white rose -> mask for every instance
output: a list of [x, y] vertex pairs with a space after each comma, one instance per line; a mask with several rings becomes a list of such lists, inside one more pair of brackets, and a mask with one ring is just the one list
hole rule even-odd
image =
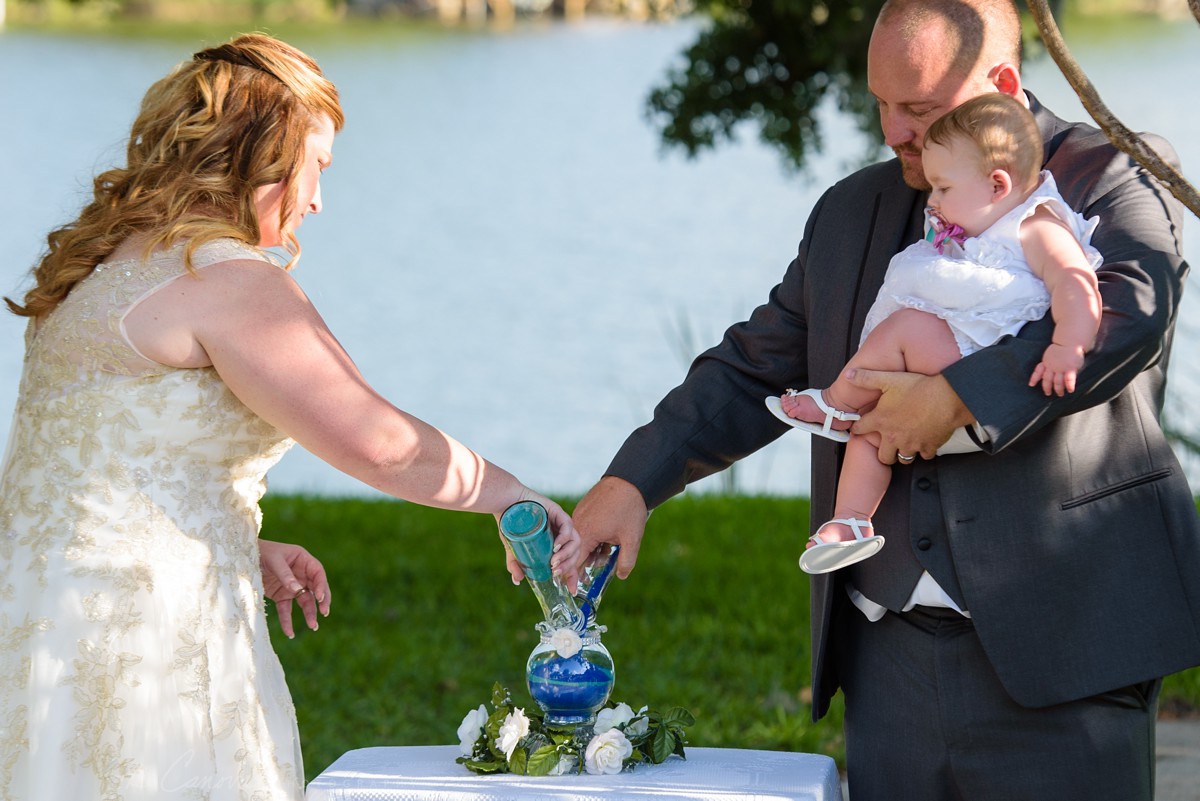
[[579, 652], [582, 647], [582, 640], [578, 633], [571, 629], [563, 627], [555, 630], [552, 634], [550, 639], [550, 643], [558, 654], [560, 656], [564, 658], [570, 658]]
[[507, 715], [499, 730], [497, 744], [498, 748], [505, 754], [506, 759], [510, 759], [520, 740], [529, 733], [529, 720], [525, 715], [522, 708], [518, 708]]
[[473, 753], [474, 744], [482, 732], [489, 717], [484, 706], [480, 705], [477, 709], [469, 711], [458, 728], [457, 733], [462, 755], [468, 757]]
[[552, 769], [549, 775], [558, 776], [576, 772], [578, 765], [578, 758], [570, 754], [563, 754], [554, 769]]
[[631, 744], [622, 731], [616, 729], [611, 729], [592, 738], [585, 751], [585, 769], [590, 774], [616, 774], [622, 772], [624, 760], [632, 755], [633, 749]]
[[632, 708], [627, 703], [621, 702], [614, 708], [601, 709], [597, 715], [593, 730], [595, 734], [600, 734], [616, 727], [628, 724], [634, 715]]
[[649, 721], [645, 714], [648, 708], [644, 706], [636, 713], [637, 717], [625, 727], [626, 734], [638, 737], [646, 734], [649, 728]]

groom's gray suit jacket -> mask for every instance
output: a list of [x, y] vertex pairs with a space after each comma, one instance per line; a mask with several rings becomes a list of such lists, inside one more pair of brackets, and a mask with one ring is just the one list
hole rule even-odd
[[[924, 568], [972, 615], [979, 637], [1001, 681], [1016, 702], [1032, 708], [1084, 697], [1200, 665], [1200, 526], [1191, 492], [1159, 425], [1170, 346], [1187, 267], [1181, 256], [1181, 206], [1092, 127], [1065, 123], [1030, 99], [1046, 143], [1046, 164], [1071, 207], [1102, 220], [1092, 242], [1106, 259], [1098, 274], [1105, 308], [1100, 333], [1072, 395], [1059, 399], [1026, 386], [1054, 327], [1050, 318], [1026, 325], [1019, 334], [961, 360], [943, 372], [989, 436], [983, 451], [898, 467], [874, 523], [888, 541], [880, 554], [852, 568], [812, 579], [814, 718], [823, 715], [838, 684], [835, 668], [840, 615], [859, 613], [846, 603], [845, 581], [892, 610], [899, 610]], [[635, 483], [652, 509], [696, 480], [762, 447], [787, 430], [767, 412], [762, 399], [787, 387], [828, 386], [856, 349], [864, 320], [893, 254], [920, 237], [924, 195], [905, 186], [896, 160], [863, 169], [829, 189], [811, 212], [797, 256], [767, 302], [694, 362], [685, 381], [662, 400], [651, 422], [631, 434], [607, 472]], [[812, 528], [831, 517], [842, 447], [814, 436], [812, 447]]]

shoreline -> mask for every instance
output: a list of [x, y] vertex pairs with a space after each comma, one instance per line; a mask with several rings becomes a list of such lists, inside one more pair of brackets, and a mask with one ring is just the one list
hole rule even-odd
[[[123, 11], [114, 11], [112, 5], [102, 3], [80, 4], [59, 0], [25, 3], [0, 0], [0, 29], [51, 30], [124, 30], [164, 31], [176, 28], [250, 26], [296, 30], [351, 27], [363, 25], [445, 29], [504, 29], [523, 24], [570, 23], [590, 19], [606, 19], [655, 24], [698, 15], [691, 0], [434, 0], [417, 7], [400, 2], [375, 4], [373, 9], [358, 8], [345, 0], [331, 5], [323, 0], [289, 0], [269, 4], [260, 0], [208, 0], [202, 3], [179, 0], [143, 0], [123, 5]], [[1176, 21], [1193, 16], [1186, 0], [1074, 0], [1060, 22], [1068, 25], [1073, 20], [1098, 20], [1127, 17]]]

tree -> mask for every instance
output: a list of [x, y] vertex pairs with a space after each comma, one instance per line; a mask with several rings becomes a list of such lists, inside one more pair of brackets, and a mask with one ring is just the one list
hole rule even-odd
[[[1037, 24], [1041, 40], [1089, 114], [1114, 145], [1132, 158], [1155, 177], [1196, 216], [1200, 217], [1200, 195], [1175, 167], [1166, 162], [1137, 134], [1117, 119], [1103, 102], [1094, 86], [1071, 55], [1062, 39], [1051, 9], [1044, 0], [1028, 0], [1029, 7]], [[1200, 0], [1187, 0], [1193, 14], [1200, 23]]]
[[810, 155], [822, 149], [821, 133], [814, 111], [829, 96], [840, 110], [850, 113], [871, 137], [871, 152], [863, 157], [874, 158], [881, 143], [875, 104], [866, 87], [866, 52], [872, 24], [884, 0], [696, 0], [697, 10], [711, 16], [712, 23], [685, 53], [686, 64], [668, 71], [667, 84], [651, 90], [647, 111], [666, 145], [684, 148], [690, 157], [735, 137], [735, 128], [744, 121], [757, 123], [763, 141], [781, 150], [789, 163], [799, 170]]

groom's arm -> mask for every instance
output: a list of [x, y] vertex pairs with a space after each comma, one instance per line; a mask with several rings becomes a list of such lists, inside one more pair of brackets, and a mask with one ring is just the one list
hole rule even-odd
[[808, 248], [819, 209], [826, 203], [824, 196], [811, 213], [798, 253], [765, 304], [754, 311], [748, 320], [729, 328], [720, 344], [697, 357], [683, 382], [665, 396], [655, 409], [652, 421], [631, 433], [600, 480], [580, 501], [572, 514], [586, 555], [601, 543], [620, 544], [617, 575], [625, 579], [635, 566], [649, 511], [683, 490], [688, 483], [721, 470], [774, 440], [789, 429], [768, 412], [763, 400], [790, 385], [808, 386], [808, 330], [804, 293]]
[[802, 256], [798, 256], [788, 269], [783, 282], [772, 291], [769, 302], [755, 311], [749, 320], [729, 328], [720, 344], [697, 357], [682, 384], [667, 394], [655, 408], [653, 419], [630, 434], [597, 484], [580, 501], [572, 514], [582, 539], [580, 568], [601, 542], [620, 545], [616, 574], [624, 580], [636, 565], [649, 511], [683, 490], [687, 484], [723, 469], [778, 437], [788, 428], [769, 413], [762, 399], [790, 383], [801, 383], [806, 332], [802, 316], [790, 309], [799, 309]]
[[654, 508], [681, 491], [690, 483], [719, 471], [775, 440], [789, 428], [771, 415], [762, 401], [790, 385], [807, 386], [808, 330], [804, 298], [805, 269], [812, 230], [825, 198], [821, 200], [810, 215], [797, 257], [791, 262], [781, 282], [771, 291], [768, 301], [753, 312], [749, 319], [727, 329], [721, 343], [698, 356], [683, 382], [660, 401], [650, 422], [634, 431], [620, 448], [605, 474], [630, 482], [640, 491], [647, 508]]
[[748, 320], [728, 328], [721, 343], [697, 357], [683, 382], [665, 396], [655, 408], [652, 421], [632, 432], [616, 455], [605, 474], [624, 478], [640, 490], [650, 509], [682, 491], [687, 484], [720, 471], [771, 442], [789, 429], [769, 412], [763, 401], [791, 384], [804, 385], [807, 332], [801, 315], [795, 310], [796, 285], [800, 284], [798, 260], [791, 265], [783, 282], [772, 290], [769, 302], [755, 310]]

